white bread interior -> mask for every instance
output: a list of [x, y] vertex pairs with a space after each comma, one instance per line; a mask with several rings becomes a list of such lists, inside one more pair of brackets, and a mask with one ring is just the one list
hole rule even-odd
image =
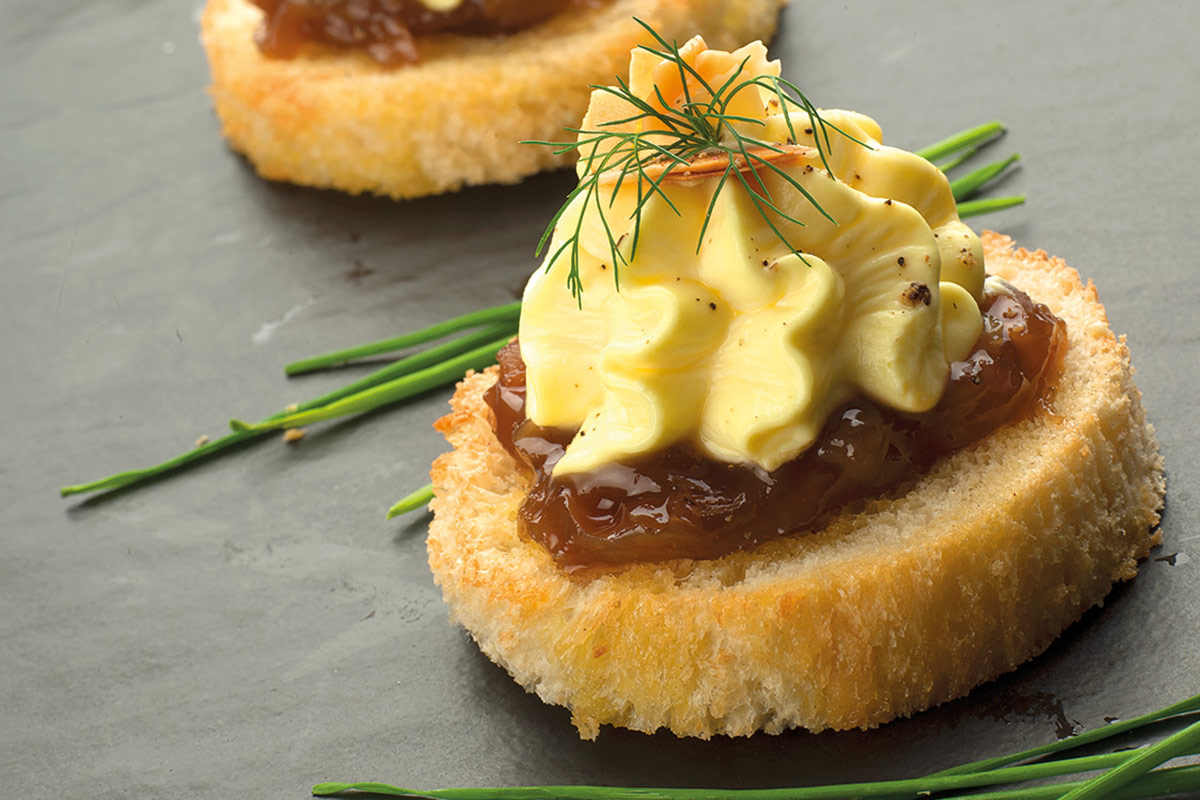
[[1135, 384], [1124, 339], [1113, 335], [1094, 287], [1056, 257], [1016, 248], [1008, 238], [988, 231], [983, 237], [989, 272], [1007, 278], [1067, 321], [1069, 345], [1063, 372], [1048, 407], [939, 462], [908, 493], [843, 514], [818, 531], [786, 538], [716, 560], [639, 565], [611, 572], [566, 574], [541, 547], [517, 536], [516, 513], [529, 481], [495, 439], [481, 394], [494, 379], [494, 369], [465, 378], [438, 427], [455, 448], [433, 464], [434, 516], [428, 540], [429, 563], [455, 618], [469, 630], [483, 651], [544, 701], [569, 707], [581, 736], [592, 739], [604, 723], [649, 732], [664, 727], [681, 736], [743, 735], [800, 726], [814, 731], [874, 726], [957, 697], [1037, 655], [1121, 580], [1128, 580], [1161, 536], [1155, 529], [1165, 487], [1162, 463]]

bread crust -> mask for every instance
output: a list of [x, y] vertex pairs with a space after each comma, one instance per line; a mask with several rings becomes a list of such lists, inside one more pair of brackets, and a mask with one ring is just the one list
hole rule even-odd
[[247, 0], [208, 0], [202, 18], [202, 39], [212, 70], [211, 96], [225, 136], [234, 149], [247, 155], [262, 177], [306, 185], [408, 198], [451, 191], [470, 184], [511, 183], [539, 171], [569, 163], [546, 147], [519, 144], [524, 140], [562, 141], [565, 127], [576, 126], [588, 104], [589, 84], [610, 84], [615, 74], [626, 74], [630, 49], [651, 39], [632, 19], [637, 15], [667, 38], [682, 41], [699, 32], [717, 49], [732, 49], [754, 39], [770, 39], [783, 0], [613, 0], [597, 8], [569, 11], [528, 30], [495, 39], [446, 35], [421, 37], [421, 63], [394, 69], [382, 68], [365, 54], [315, 48], [297, 59], [273, 60], [262, 56], [252, 38], [263, 14]]
[[565, 574], [542, 548], [516, 535], [516, 514], [528, 482], [494, 437], [481, 395], [495, 371], [470, 375], [458, 386], [450, 414], [436, 424], [455, 448], [435, 461], [432, 472], [435, 495], [428, 545], [430, 567], [453, 613], [488, 655], [544, 701], [569, 707], [581, 736], [593, 739], [603, 723], [649, 732], [665, 727], [680, 736], [745, 735], [802, 726], [814, 731], [874, 726], [957, 697], [1034, 657], [1121, 580], [1128, 580], [1161, 536], [1156, 529], [1165, 488], [1162, 463], [1135, 384], [1124, 338], [1113, 335], [1094, 287], [1057, 257], [1015, 248], [1008, 238], [988, 231], [982, 236], [989, 272], [1009, 279], [1067, 321], [1069, 345], [1061, 377], [1048, 408], [940, 461], [904, 496], [870, 502], [859, 513], [844, 513], [822, 529], [710, 561], [641, 565], [606, 573]]

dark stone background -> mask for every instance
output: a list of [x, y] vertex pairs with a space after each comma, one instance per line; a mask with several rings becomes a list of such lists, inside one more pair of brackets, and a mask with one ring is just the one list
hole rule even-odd
[[427, 464], [444, 446], [429, 424], [444, 409], [446, 391], [365, 419], [313, 428], [297, 448], [269, 441], [139, 490], [87, 502], [58, 500], [56, 488], [173, 456], [203, 434], [220, 435], [228, 416], [253, 418], [345, 382], [344, 373], [285, 381], [282, 364], [316, 352], [382, 337], [513, 298], [534, 266], [533, 243], [571, 182], [567, 173], [404, 204], [265, 183], [223, 146], [205, 94], [206, 66], [197, 38], [198, 0], [6, 0], [0, 7], [0, 411], [0, 708], [0, 766], [9, 798], [303, 798], [316, 780], [373, 779], [419, 787], [543, 783], [758, 786], [903, 777], [1031, 745], [1152, 709], [1200, 690], [1200, 452], [1197, 431], [1199, 161], [1197, 155], [1200, 5], [1185, 2], [791, 3], [773, 49], [817, 103], [871, 112], [895, 144], [917, 147], [970, 124], [1002, 117], [1012, 132], [992, 153], [1022, 152], [1024, 163], [1002, 189], [1029, 194], [1029, 205], [976, 220], [1063, 257], [1098, 285], [1116, 331], [1126, 332], [1171, 476], [1164, 539], [1140, 573], [1032, 663], [954, 703], [874, 731], [699, 742], [606, 729], [595, 744], [578, 741], [565, 712], [524, 693], [452, 626], [424, 562], [424, 518], [384, 524], [386, 506], [426, 479]]

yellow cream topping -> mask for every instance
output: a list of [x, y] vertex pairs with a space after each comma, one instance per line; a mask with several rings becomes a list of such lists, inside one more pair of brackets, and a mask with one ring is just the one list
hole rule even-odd
[[[736, 93], [727, 112], [761, 122], [735, 122], [746, 136], [778, 145], [785, 153], [761, 153], [805, 188], [836, 225], [782, 177], [759, 165], [757, 173], [778, 208], [804, 225], [770, 214], [787, 245], [769, 226], [745, 188], [730, 179], [716, 192], [727, 160], [672, 167], [659, 185], [668, 199], [653, 195], [641, 210], [637, 247], [631, 255], [637, 180], [600, 176], [601, 206], [581, 194], [567, 207], [557, 224], [547, 265], [531, 277], [524, 294], [519, 340], [527, 370], [527, 414], [537, 425], [580, 429], [554, 470], [561, 475], [632, 459], [676, 443], [689, 443], [711, 458], [773, 470], [811, 446], [831, 411], [859, 394], [904, 412], [932, 409], [945, 389], [950, 362], [965, 357], [981, 332], [983, 256], [979, 239], [959, 220], [947, 179], [936, 167], [915, 154], [882, 145], [879, 125], [859, 113], [831, 110], [820, 115], [858, 142], [831, 131], [825, 150], [832, 181], [816, 149], [809, 114], [783, 108], [773, 93], [751, 85]], [[736, 72], [779, 76], [779, 68], [757, 41], [732, 53], [708, 50], [698, 36], [682, 48], [684, 59], [714, 87]], [[675, 102], [685, 93], [678, 67], [640, 49], [633, 54], [629, 89], [649, 103]], [[581, 128], [612, 130], [603, 123], [633, 116], [627, 102], [597, 90]], [[559, 246], [580, 222], [578, 262], [583, 294], [580, 308], [564, 280], [571, 256]], [[617, 287], [605, 222], [619, 240], [623, 257]], [[646, 132], [642, 120], [623, 127]], [[694, 99], [699, 86], [686, 87]]]

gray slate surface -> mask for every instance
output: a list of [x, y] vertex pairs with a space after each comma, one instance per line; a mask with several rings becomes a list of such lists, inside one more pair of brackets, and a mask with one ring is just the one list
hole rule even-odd
[[879, 118], [890, 142], [916, 147], [972, 123], [1002, 117], [1013, 131], [993, 152], [1021, 151], [1025, 164], [1003, 187], [1030, 196], [1029, 206], [976, 220], [1061, 256], [1097, 283], [1115, 329], [1126, 332], [1170, 472], [1165, 541], [1136, 578], [1031, 664], [957, 702], [874, 731], [697, 742], [606, 729], [595, 744], [578, 741], [565, 713], [527, 695], [452, 626], [424, 562], [425, 519], [384, 524], [388, 504], [425, 480], [427, 464], [444, 446], [428, 425], [444, 409], [445, 391], [367, 418], [314, 429], [298, 448], [267, 442], [140, 490], [86, 502], [58, 500], [57, 487], [163, 459], [222, 429], [228, 416], [256, 417], [343, 383], [343, 374], [285, 381], [280, 366], [298, 357], [399, 332], [513, 297], [535, 264], [531, 252], [542, 226], [571, 184], [568, 174], [404, 204], [264, 183], [222, 145], [204, 90], [208, 74], [197, 40], [197, 0], [9, 0], [0, 6], [0, 410], [0, 773], [8, 798], [304, 798], [315, 780], [376, 779], [419, 787], [545, 783], [756, 786], [900, 777], [1042, 742], [1200, 692], [1200, 464], [1197, 428], [1200, 285], [1196, 252], [1200, 59], [1195, 48], [1200, 5], [1189, 3], [792, 3], [774, 47], [788, 75], [824, 105], [858, 108]]

